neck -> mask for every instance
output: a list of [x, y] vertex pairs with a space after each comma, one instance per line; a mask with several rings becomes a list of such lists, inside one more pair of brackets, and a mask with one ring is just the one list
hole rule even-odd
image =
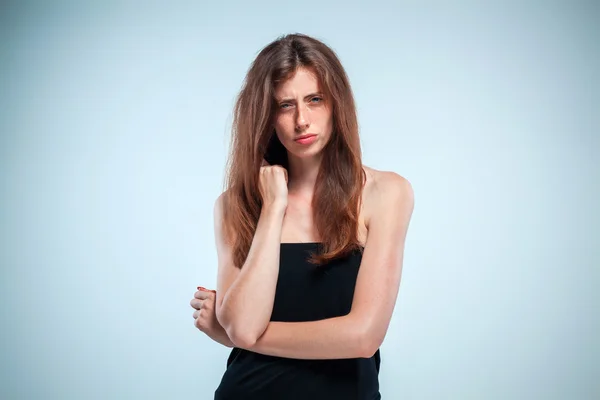
[[294, 157], [288, 154], [289, 155], [288, 186], [288, 193], [293, 194], [300, 194], [312, 197], [321, 162], [321, 156], [317, 159], [311, 158], [306, 159]]

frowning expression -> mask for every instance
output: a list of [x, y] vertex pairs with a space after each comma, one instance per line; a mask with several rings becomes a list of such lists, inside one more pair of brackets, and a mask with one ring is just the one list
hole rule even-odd
[[320, 153], [331, 137], [333, 121], [331, 107], [324, 94], [317, 75], [311, 70], [306, 68], [299, 68], [290, 78], [278, 85], [275, 91], [276, 106], [277, 108], [274, 125], [277, 136], [290, 155], [302, 158], [313, 156]]

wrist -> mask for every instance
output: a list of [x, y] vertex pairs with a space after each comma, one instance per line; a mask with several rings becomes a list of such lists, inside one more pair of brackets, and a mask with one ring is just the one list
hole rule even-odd
[[284, 216], [287, 206], [287, 201], [283, 200], [276, 200], [269, 203], [264, 204], [262, 208], [261, 213], [271, 216]]

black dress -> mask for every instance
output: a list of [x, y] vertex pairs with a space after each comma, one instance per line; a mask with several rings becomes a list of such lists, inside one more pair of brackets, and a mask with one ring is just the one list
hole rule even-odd
[[[333, 360], [306, 360], [269, 356], [233, 347], [227, 362], [227, 368], [215, 393], [215, 400], [338, 400], [371, 400], [380, 399], [378, 376], [380, 364], [380, 350], [370, 358], [337, 359]], [[350, 312], [362, 253], [357, 250], [348, 256], [321, 266], [316, 266], [306, 261], [311, 252], [320, 250], [320, 243], [281, 243], [280, 266], [271, 321], [292, 322], [312, 321], [346, 315]]]

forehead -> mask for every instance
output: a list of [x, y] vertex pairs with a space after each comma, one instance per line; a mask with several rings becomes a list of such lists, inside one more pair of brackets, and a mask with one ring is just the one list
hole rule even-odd
[[317, 92], [321, 92], [321, 86], [317, 75], [311, 70], [304, 68], [299, 68], [292, 76], [278, 85], [275, 89], [275, 96], [279, 99], [285, 97], [303, 96], [309, 93]]

